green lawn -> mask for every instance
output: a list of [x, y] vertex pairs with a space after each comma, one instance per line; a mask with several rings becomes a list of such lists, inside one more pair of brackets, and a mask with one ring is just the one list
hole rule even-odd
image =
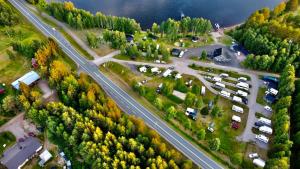
[[[245, 146], [246, 144], [236, 141], [236, 136], [240, 135], [245, 127], [248, 114], [248, 109], [244, 105], [245, 114], [238, 114], [242, 119], [241, 127], [237, 130], [232, 129], [230, 125], [232, 115], [235, 114], [231, 109], [233, 104], [231, 101], [224, 98], [220, 98], [218, 102], [218, 106], [222, 108], [223, 112], [221, 117], [213, 118], [209, 115], [202, 117], [199, 113], [199, 118], [195, 121], [191, 121], [193, 126], [203, 126], [205, 129], [210, 122], [214, 121], [215, 125], [215, 132], [211, 133], [207, 130], [206, 140], [217, 137], [221, 139], [221, 146], [219, 152], [209, 152], [216, 155], [216, 158], [221, 159], [225, 161], [230, 163], [230, 157], [237, 153], [245, 154]], [[132, 95], [137, 95], [137, 93], [134, 93], [129, 83], [132, 79], [139, 81], [146, 78], [144, 75], [137, 75], [133, 73], [130, 69], [114, 62], [110, 62], [105, 64], [105, 68], [101, 65], [100, 70], [106, 73], [113, 81], [118, 81], [119, 85], [126, 86], [125, 90]], [[177, 120], [173, 119], [173, 120], [167, 122], [172, 126], [180, 133], [184, 133], [185, 137], [201, 147], [206, 147], [206, 150], [209, 151], [207, 147], [207, 141], [202, 141], [198, 140], [196, 136], [191, 131], [184, 128]], [[155, 76], [144, 85], [155, 88], [161, 83], [166, 81], [170, 82], [175, 81], [170, 78], [163, 78]], [[152, 105], [150, 111], [157, 113], [163, 120], [165, 117], [167, 112], [160, 111], [157, 109], [148, 101], [144, 98], [140, 96], [137, 97], [141, 99], [136, 99], [142, 104], [147, 106]], [[173, 101], [168, 97], [158, 95], [159, 98], [172, 104], [176, 105], [178, 111], [183, 112], [185, 111], [183, 104], [178, 104]], [[198, 84], [196, 85], [203, 86], [202, 82], [198, 79], [190, 75], [182, 75], [186, 82], [189, 79], [193, 79], [193, 84]], [[208, 90], [207, 89], [205, 96], [203, 96], [204, 103], [207, 104], [209, 101], [214, 99], [215, 95]]]
[[260, 87], [258, 91], [258, 96], [257, 94], [256, 102], [262, 105], [266, 105], [267, 104], [265, 100], [264, 101], [265, 91], [268, 89], [264, 87]]
[[[0, 133], [0, 154], [4, 154], [2, 153], [9, 147], [13, 145], [16, 141], [16, 137], [10, 132], [4, 132]], [[5, 147], [2, 145], [6, 144], [6, 146]]]
[[233, 38], [227, 35], [223, 35], [222, 37], [218, 38], [219, 42], [220, 42], [225, 45], [228, 46], [232, 45], [233, 39]]

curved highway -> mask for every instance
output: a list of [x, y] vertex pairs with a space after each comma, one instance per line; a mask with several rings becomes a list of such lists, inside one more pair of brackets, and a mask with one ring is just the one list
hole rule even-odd
[[107, 93], [110, 97], [114, 99], [120, 108], [125, 112], [139, 117], [143, 119], [149, 126], [155, 130], [166, 140], [196, 164], [200, 167], [204, 169], [223, 169], [223, 167], [202, 152], [201, 151], [178, 134], [172, 129], [168, 126], [158, 117], [154, 115], [136, 101], [119, 87], [101, 73], [96, 65], [88, 61], [76, 51], [68, 41], [57, 31], [46, 24], [31, 12], [26, 6], [22, 0], [7, 0], [16, 8], [36, 27], [45, 35], [57, 41], [62, 50], [75, 62], [79, 65], [79, 67], [83, 70], [95, 80]]

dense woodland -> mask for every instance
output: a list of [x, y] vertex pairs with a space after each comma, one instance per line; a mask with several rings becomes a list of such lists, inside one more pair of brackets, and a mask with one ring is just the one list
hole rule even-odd
[[18, 21], [18, 16], [10, 6], [6, 3], [5, 2], [4, 0], [0, 0], [0, 26], [10, 26], [16, 24], [19, 20]]
[[293, 101], [291, 111], [291, 116], [294, 118], [291, 118], [291, 124], [292, 122], [291, 128], [292, 126], [291, 133], [292, 134], [291, 138], [293, 142], [292, 152], [291, 161], [291, 166], [294, 168], [296, 168], [296, 166], [300, 166], [300, 80], [297, 80], [295, 83], [295, 92], [293, 96]]
[[298, 0], [291, 0], [289, 1], [280, 3], [272, 12], [269, 8], [264, 8], [252, 14], [248, 20], [241, 26], [237, 28], [237, 29], [230, 33], [234, 38], [253, 54], [249, 55], [244, 62], [244, 66], [253, 69], [280, 72], [283, 70], [286, 65], [291, 64], [295, 66], [296, 71], [299, 76], [300, 49], [299, 43], [300, 41], [299, 14], [297, 13], [298, 5]]
[[72, 72], [70, 68], [62, 62], [56, 59], [60, 52], [55, 42], [49, 39], [35, 54], [35, 58], [39, 65], [41, 74], [48, 79], [51, 87], [56, 88], [59, 98], [61, 102], [54, 102], [44, 105], [42, 101], [40, 92], [23, 84], [19, 85], [22, 93], [19, 97], [20, 103], [26, 111], [26, 116], [31, 119], [38, 125], [47, 128], [47, 134], [50, 140], [59, 145], [60, 148], [71, 158], [75, 168], [177, 168], [193, 168], [192, 161], [185, 161], [181, 154], [166, 144], [155, 131], [148, 128], [141, 119], [125, 115], [110, 98], [107, 97], [97, 84], [92, 81], [87, 75], [83, 74], [78, 75]]
[[268, 153], [269, 158], [267, 162], [266, 168], [269, 169], [279, 168], [282, 169], [288, 169], [289, 167], [291, 152], [290, 150], [292, 146], [292, 141], [290, 141], [289, 130], [290, 132], [290, 107], [292, 103], [292, 95], [295, 90], [295, 68], [291, 65], [287, 65], [281, 74], [279, 85], [279, 99], [275, 105], [274, 111], [272, 115], [272, 125], [274, 130], [274, 134], [270, 149]]

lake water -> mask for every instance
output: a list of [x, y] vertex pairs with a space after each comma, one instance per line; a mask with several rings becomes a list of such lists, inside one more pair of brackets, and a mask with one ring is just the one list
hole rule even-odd
[[[147, 28], [151, 27], [152, 23], [155, 22], [159, 23], [164, 20], [168, 18], [180, 19], [182, 12], [185, 16], [196, 17], [202, 17], [210, 20], [214, 23], [219, 23], [221, 27], [229, 26], [237, 24], [243, 22], [250, 14], [256, 10], [264, 7], [268, 7], [273, 8], [283, 0], [67, 0], [73, 2], [77, 8], [81, 8], [89, 11], [95, 13], [98, 11], [108, 15], [123, 16], [133, 18], [137, 20], [141, 24], [142, 28]], [[66, 1], [64, 0], [57, 0], [60, 1]]]

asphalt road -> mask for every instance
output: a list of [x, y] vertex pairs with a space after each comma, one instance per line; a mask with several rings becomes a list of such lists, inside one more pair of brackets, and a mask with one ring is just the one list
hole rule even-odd
[[197, 165], [205, 169], [220, 169], [224, 168], [211, 159], [197, 148], [182, 137], [178, 134], [161, 120], [146, 109], [138, 103], [130, 96], [106, 77], [99, 71], [97, 66], [93, 63], [89, 62], [75, 50], [67, 40], [58, 32], [47, 25], [41, 20], [32, 13], [26, 7], [21, 0], [7, 0], [16, 8], [34, 25], [44, 34], [48, 37], [50, 37], [57, 41], [57, 42], [64, 52], [75, 62], [79, 65], [79, 67], [92, 77], [107, 93], [111, 97], [115, 100], [119, 107], [126, 113], [135, 115], [143, 119], [149, 126], [157, 131], [164, 139], [168, 141], [176, 148], [180, 151]]

